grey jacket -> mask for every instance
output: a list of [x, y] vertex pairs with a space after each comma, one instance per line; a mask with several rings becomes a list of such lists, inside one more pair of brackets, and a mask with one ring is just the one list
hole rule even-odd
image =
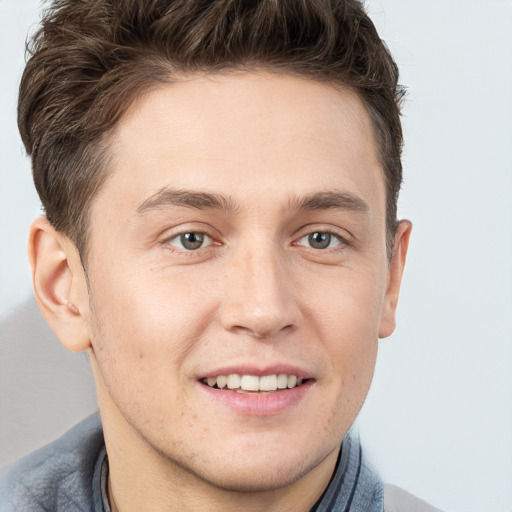
[[[0, 512], [110, 512], [106, 491], [108, 463], [99, 415], [93, 415], [76, 426], [59, 439], [28, 456], [0, 473]], [[310, 512], [441, 512], [397, 487], [383, 484], [377, 473], [368, 462], [361, 447], [357, 434], [350, 431], [344, 439], [336, 470], [328, 487]]]
[[441, 510], [430, 505], [424, 501], [416, 497], [404, 490], [391, 484], [386, 484], [384, 488], [384, 512], [442, 512]]

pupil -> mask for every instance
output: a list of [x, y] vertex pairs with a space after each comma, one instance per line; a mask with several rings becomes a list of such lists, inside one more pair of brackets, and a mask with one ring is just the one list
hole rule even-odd
[[203, 234], [199, 233], [186, 233], [180, 236], [182, 245], [187, 249], [196, 249], [200, 248], [203, 243], [204, 238]]
[[309, 242], [311, 247], [318, 249], [323, 249], [327, 248], [330, 244], [331, 240], [331, 235], [328, 233], [317, 232], [309, 235]]

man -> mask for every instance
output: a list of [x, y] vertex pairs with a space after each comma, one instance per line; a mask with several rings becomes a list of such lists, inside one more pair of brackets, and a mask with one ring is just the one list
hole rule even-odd
[[67, 349], [89, 353], [96, 384], [101, 418], [92, 417], [59, 440], [9, 469], [1, 478], [1, 510], [72, 510], [331, 511], [434, 510], [407, 494], [389, 486], [384, 504], [384, 487], [350, 429], [364, 401], [372, 379], [378, 340], [391, 334], [411, 228], [409, 221], [396, 221], [396, 203], [401, 181], [400, 91], [397, 68], [359, 1], [227, 1], [59, 0], [45, 14], [20, 86], [19, 127], [33, 166], [34, 180], [47, 214], [32, 224], [29, 249], [36, 299], [46, 319]]

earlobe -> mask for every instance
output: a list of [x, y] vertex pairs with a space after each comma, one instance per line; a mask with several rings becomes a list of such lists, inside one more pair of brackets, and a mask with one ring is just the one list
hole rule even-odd
[[395, 317], [402, 278], [404, 270], [409, 240], [412, 228], [411, 222], [403, 219], [399, 224], [396, 232], [393, 253], [389, 266], [389, 277], [388, 284], [384, 301], [379, 329], [379, 338], [384, 338], [390, 336], [393, 332], [395, 328]]
[[35, 296], [41, 312], [64, 346], [72, 351], [81, 351], [90, 348], [90, 338], [88, 332], [86, 318], [84, 314], [88, 307], [88, 298], [85, 277], [77, 250], [72, 242], [54, 229], [46, 218], [38, 218], [31, 225], [28, 244], [29, 259], [32, 272], [32, 279]]

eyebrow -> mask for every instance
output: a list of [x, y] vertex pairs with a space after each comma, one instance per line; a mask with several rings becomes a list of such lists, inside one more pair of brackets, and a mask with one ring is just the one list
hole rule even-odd
[[150, 210], [156, 210], [168, 207], [186, 207], [196, 209], [207, 209], [222, 210], [230, 212], [234, 212], [238, 210], [238, 204], [231, 198], [216, 194], [186, 190], [177, 190], [164, 187], [143, 202], [136, 210], [138, 214], [142, 214]]
[[[143, 214], [148, 211], [161, 209], [169, 207], [184, 207], [196, 209], [206, 209], [221, 210], [229, 212], [235, 212], [239, 210], [239, 206], [234, 199], [217, 194], [164, 187], [144, 201], [135, 211], [139, 214]], [[352, 211], [358, 213], [367, 213], [369, 209], [367, 203], [360, 198], [348, 192], [328, 191], [315, 193], [300, 197], [292, 198], [289, 203], [290, 210], [307, 211], [337, 209]]]
[[360, 198], [348, 192], [329, 191], [316, 193], [297, 198], [291, 200], [290, 207], [293, 209], [305, 211], [340, 209], [364, 214], [368, 212], [369, 208], [368, 204]]

